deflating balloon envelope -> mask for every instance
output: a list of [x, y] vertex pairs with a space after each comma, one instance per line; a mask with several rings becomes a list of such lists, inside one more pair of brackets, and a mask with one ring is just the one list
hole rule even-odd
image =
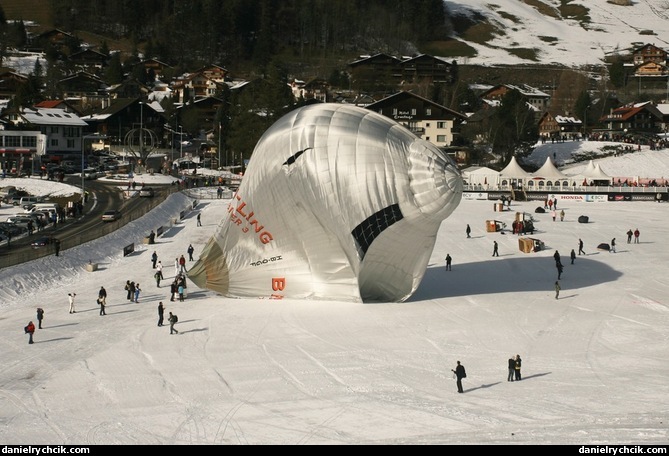
[[439, 148], [417, 137], [405, 127], [382, 115], [360, 107], [337, 104], [320, 104], [297, 109], [282, 117], [264, 133], [255, 148], [239, 189], [231, 201], [226, 216], [189, 273], [189, 278], [200, 287], [210, 289], [228, 297], [293, 298], [369, 302], [401, 302], [413, 294], [423, 278], [441, 222], [453, 212], [462, 199], [462, 179], [454, 162]]

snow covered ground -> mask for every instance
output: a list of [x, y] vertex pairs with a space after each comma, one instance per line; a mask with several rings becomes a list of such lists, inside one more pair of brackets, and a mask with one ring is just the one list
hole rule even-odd
[[[464, 201], [441, 226], [425, 279], [409, 302], [368, 305], [328, 301], [226, 299], [190, 284], [186, 302], [169, 302], [167, 285], [174, 275], [173, 262], [192, 242], [196, 257], [225, 214], [227, 200], [204, 200], [171, 228], [171, 219], [191, 205], [191, 199], [177, 193], [148, 215], [105, 238], [36, 262], [0, 270], [0, 353], [0, 441], [7, 444], [543, 444], [663, 444], [669, 441], [669, 287], [667, 281], [669, 206], [665, 203], [564, 203], [565, 221], [553, 222], [548, 214], [533, 214], [537, 202], [513, 203], [510, 211], [494, 212], [491, 201]], [[485, 232], [486, 220], [495, 219], [511, 225], [516, 211], [531, 212], [546, 250], [529, 254], [519, 251], [517, 235]], [[669, 174], [658, 164], [637, 153], [608, 159], [602, 170], [615, 175], [616, 160], [637, 157], [632, 165], [639, 175]], [[44, 328], [35, 333], [35, 344], [28, 345], [23, 329], [39, 305], [45, 309]], [[178, 335], [170, 335], [168, 326], [157, 327], [157, 302], [179, 315]], [[518, 354], [523, 358], [522, 382], [507, 382], [507, 359]], [[466, 368], [465, 394], [458, 394], [451, 370], [459, 359]], [[154, 249], [165, 267], [165, 282], [156, 287], [150, 257]], [[127, 302], [123, 288], [127, 279], [141, 283], [140, 303]], [[555, 299], [554, 285], [557, 275], [553, 255], [558, 249], [564, 265], [559, 299]], [[142, 236], [159, 226], [169, 227], [153, 247], [140, 244]], [[94, 300], [101, 285], [109, 291], [107, 315], [101, 317]], [[598, 244], [617, 238], [617, 254], [596, 250]], [[582, 238], [586, 251], [571, 264], [568, 256]], [[639, 228], [640, 243], [626, 244], [625, 231]], [[67, 293], [76, 293], [76, 314], [68, 314]], [[122, 248], [130, 242], [137, 243], [134, 254], [123, 257]], [[444, 271], [445, 254], [453, 256], [452, 272]], [[554, 150], [535, 150], [540, 164]], [[90, 259], [101, 267], [92, 273], [84, 268]], [[499, 243], [500, 257], [491, 257], [493, 240]], [[472, 226], [472, 239], [465, 239], [465, 225]], [[591, 223], [577, 223], [579, 215], [588, 215]], [[196, 227], [195, 214], [201, 213], [203, 227]]]

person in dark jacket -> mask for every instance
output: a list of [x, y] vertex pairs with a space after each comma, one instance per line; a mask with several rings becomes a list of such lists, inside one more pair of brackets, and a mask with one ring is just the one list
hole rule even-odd
[[156, 265], [158, 260], [158, 256], [156, 251], [154, 251], [151, 257], [152, 263], [152, 268], [155, 269], [156, 269]]
[[495, 257], [495, 256], [499, 256], [498, 249], [498, 245], [497, 241], [494, 241], [493, 248], [493, 252], [492, 256]]
[[457, 380], [458, 393], [463, 393], [462, 378], [466, 378], [466, 374], [464, 366], [462, 365], [460, 361], [457, 361], [457, 365], [455, 369], [452, 369], [452, 371], [455, 375]]
[[37, 312], [38, 328], [41, 329], [42, 329], [42, 322], [44, 315], [44, 310], [41, 308], [37, 308]]
[[446, 269], [447, 271], [451, 271], [452, 258], [449, 253], [448, 255], [447, 253], [446, 259], [445, 257], [446, 263]]
[[132, 291], [131, 289], [130, 280], [127, 280], [125, 285], [125, 289], [127, 293], [127, 300], [131, 300], [134, 293], [133, 289]]
[[570, 255], [571, 260], [571, 264], [574, 264], [574, 262], [576, 258], [576, 254], [574, 249], [572, 249]]
[[471, 232], [471, 229], [469, 224], [467, 224], [466, 230], [466, 234], [467, 238], [468, 238], [472, 237], [470, 236]]
[[176, 315], [173, 315], [172, 312], [169, 312], [169, 316], [168, 320], [170, 324], [170, 334], [174, 334], [174, 333], [178, 334], [180, 332], [174, 328], [174, 326], [177, 322], [178, 321]]
[[163, 301], [160, 301], [158, 307], [158, 322], [157, 326], [160, 327], [164, 326], [163, 325], [164, 317], [164, 306], [162, 302]]
[[515, 360], [515, 367], [514, 365], [515, 373], [515, 380], [520, 382], [521, 378], [521, 365], [522, 361], [519, 355], [517, 353]]
[[189, 256], [189, 261], [193, 261], [193, 258], [194, 248], [191, 243], [189, 246], [187, 250], [187, 252]]
[[512, 382], [514, 381], [515, 373], [515, 360], [513, 356], [513, 355], [509, 358], [508, 363], [508, 374], [507, 381], [511, 381]]

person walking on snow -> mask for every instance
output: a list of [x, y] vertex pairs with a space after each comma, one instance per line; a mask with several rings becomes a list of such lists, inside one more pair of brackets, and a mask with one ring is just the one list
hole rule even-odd
[[466, 376], [466, 372], [464, 367], [459, 360], [458, 362], [457, 360], [457, 365], [455, 369], [452, 369], [452, 371], [455, 375], [457, 380], [457, 383], [458, 393], [463, 393], [462, 379], [467, 377]]
[[138, 303], [138, 299], [141, 291], [139, 283], [138, 282], [135, 286], [134, 298], [134, 302], [137, 303]]
[[160, 327], [164, 326], [163, 325], [164, 315], [164, 306], [162, 302], [163, 301], [160, 301], [158, 307], [158, 322], [157, 326]]
[[38, 323], [38, 328], [41, 329], [42, 329], [42, 323], [44, 316], [44, 310], [40, 307], [38, 307], [36, 312]]
[[194, 249], [192, 245], [193, 244], [189, 244], [189, 246], [187, 250], [187, 252], [189, 256], [189, 261], [193, 261], [193, 257]]
[[565, 214], [564, 210], [561, 210], [560, 215], [560, 220], [563, 221], [564, 221]]
[[583, 249], [584, 244], [582, 240], [582, 239], [579, 238], [579, 242], [578, 244], [579, 248], [578, 255], [582, 255], [581, 254], [585, 255], [585, 253]]
[[558, 299], [559, 297], [559, 293], [561, 289], [560, 285], [558, 281], [556, 281], [555, 284], [555, 299]]
[[614, 237], [611, 241], [610, 252], [612, 253], [616, 253], [616, 249], [615, 248], [616, 244], [615, 241], [616, 241]]
[[639, 239], [640, 233], [637, 227], [634, 232], [634, 242], [635, 244], [639, 243]]
[[493, 252], [492, 256], [494, 257], [497, 256], [497, 257], [499, 256], [498, 251], [498, 245], [497, 241], [494, 241]]
[[202, 226], [201, 221], [201, 215], [199, 212], [197, 215], [197, 226], [200, 227]]
[[162, 273], [163, 267], [161, 261], [158, 261], [156, 269], [157, 269], [157, 273], [160, 275], [160, 279], [163, 280], [164, 280], [163, 271]]
[[33, 337], [35, 330], [35, 326], [33, 322], [29, 321], [28, 325], [24, 328], [26, 334], [29, 334], [29, 344], [34, 344]]
[[512, 382], [514, 381], [515, 373], [515, 360], [513, 356], [513, 355], [509, 358], [508, 363], [508, 374], [507, 381], [511, 381]]
[[69, 314], [76, 313], [74, 302], [76, 295], [76, 293], [68, 293], [69, 307]]
[[574, 249], [572, 249], [570, 255], [571, 260], [571, 264], [574, 264], [574, 262], [576, 258], [576, 254]]
[[466, 229], [466, 234], [467, 238], [468, 238], [472, 237], [470, 236], [471, 232], [471, 229], [469, 224], [467, 224]]
[[521, 363], [522, 361], [519, 355], [517, 353], [515, 360], [515, 380], [520, 382], [521, 378]]
[[184, 256], [182, 254], [178, 261], [181, 274], [186, 272], [186, 261]]
[[451, 271], [451, 267], [452, 259], [450, 255], [451, 254], [447, 254], [446, 259], [445, 257], [446, 263], [446, 269], [447, 271]]
[[634, 232], [630, 229], [629, 229], [626, 234], [627, 236], [627, 243], [630, 244], [632, 239], [633, 233]]
[[157, 262], [158, 258], [157, 253], [158, 252], [154, 251], [151, 257], [152, 263], [152, 268], [155, 269], [156, 269]]
[[175, 277], [179, 275], [180, 269], [180, 268], [179, 257], [175, 258], [175, 265], [174, 263], [175, 269]]
[[169, 316], [168, 320], [170, 324], [170, 334], [174, 334], [174, 333], [178, 334], [179, 332], [174, 327], [174, 325], [178, 322], [178, 318], [170, 312], [169, 311]]

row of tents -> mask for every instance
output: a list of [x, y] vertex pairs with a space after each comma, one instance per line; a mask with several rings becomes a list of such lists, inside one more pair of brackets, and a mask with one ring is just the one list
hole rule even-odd
[[466, 184], [476, 186], [490, 187], [507, 186], [524, 187], [529, 188], [578, 186], [593, 185], [611, 185], [613, 178], [602, 171], [600, 167], [591, 160], [582, 173], [572, 176], [566, 175], [560, 171], [549, 157], [541, 168], [532, 173], [523, 170], [517, 162], [514, 156], [508, 164], [502, 171], [497, 171], [487, 167], [471, 167], [462, 171], [463, 178]]

